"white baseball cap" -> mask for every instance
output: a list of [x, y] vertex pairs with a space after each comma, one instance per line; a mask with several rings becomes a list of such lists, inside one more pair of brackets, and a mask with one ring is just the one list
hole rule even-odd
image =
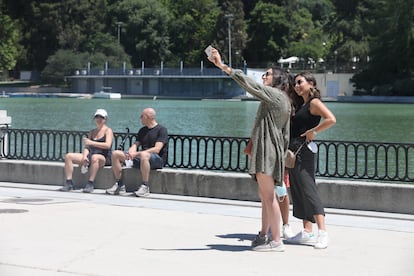
[[108, 116], [107, 111], [104, 109], [97, 109], [94, 116], [100, 116], [105, 118], [105, 120]]

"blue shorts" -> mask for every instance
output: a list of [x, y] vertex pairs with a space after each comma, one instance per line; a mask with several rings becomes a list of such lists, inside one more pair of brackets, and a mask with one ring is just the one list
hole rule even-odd
[[[158, 154], [152, 153], [150, 155], [150, 169], [152, 170], [157, 169], [161, 169], [163, 166], [163, 160]], [[133, 167], [136, 168], [140, 168], [140, 161], [139, 157], [138, 157], [133, 160]]]

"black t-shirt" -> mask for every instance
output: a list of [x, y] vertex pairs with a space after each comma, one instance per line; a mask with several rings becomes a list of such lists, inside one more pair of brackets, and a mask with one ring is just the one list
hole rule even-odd
[[[159, 151], [159, 155], [163, 160], [165, 165], [167, 160], [168, 150], [168, 134], [167, 129], [163, 126], [159, 124], [150, 129], [146, 126], [142, 127], [139, 131], [136, 136], [136, 143], [138, 142], [142, 149], [145, 150], [149, 148], [154, 147], [156, 142], [162, 142], [163, 146], [160, 152]], [[136, 148], [139, 150], [139, 147]]]

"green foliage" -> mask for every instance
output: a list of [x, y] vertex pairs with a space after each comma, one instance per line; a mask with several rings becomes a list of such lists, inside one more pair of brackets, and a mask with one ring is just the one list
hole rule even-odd
[[290, 42], [289, 47], [287, 53], [288, 56], [295, 56], [302, 57], [305, 61], [310, 62], [316, 62], [326, 54], [323, 45], [324, 40], [321, 27], [318, 21], [314, 22], [312, 20], [312, 16], [308, 10], [303, 8], [299, 8], [293, 15], [292, 13], [290, 30], [288, 38]]
[[118, 45], [118, 42], [116, 38], [107, 33], [96, 33], [85, 43], [84, 50], [85, 52], [90, 54], [90, 57], [95, 57], [91, 60], [90, 60], [92, 68], [102, 68], [103, 64], [107, 61], [112, 68], [118, 68], [122, 67], [124, 62], [126, 62], [127, 67], [131, 67], [130, 56], [126, 54], [124, 49], [122, 45]]
[[254, 60], [261, 63], [271, 61], [276, 61], [284, 54], [282, 50], [287, 48], [287, 35], [289, 31], [290, 23], [287, 18], [284, 8], [276, 5], [259, 1], [255, 7], [251, 14], [252, 19], [249, 22], [248, 32], [250, 36], [248, 44], [248, 48], [246, 51], [246, 60]]
[[202, 0], [198, 1], [188, 0], [178, 0], [168, 2], [168, 9], [170, 12], [170, 17], [169, 32], [171, 39], [171, 55], [168, 62], [166, 59], [167, 65], [178, 66], [179, 62], [182, 61], [188, 66], [199, 66], [201, 59], [202, 61], [205, 57], [203, 50], [206, 46], [212, 43], [216, 37], [215, 28], [216, 22], [220, 11], [215, 0]]
[[4, 15], [2, 11], [1, 4], [0, 7], [0, 38], [1, 36], [0, 45], [0, 70], [9, 70], [13, 69], [16, 64], [18, 53], [19, 53], [18, 44], [20, 38], [19, 33], [16, 22], [13, 21], [8, 15]]
[[294, 1], [288, 0], [287, 0], [288, 4], [292, 5], [296, 2], [297, 8], [299, 7], [303, 7], [309, 10], [310, 14], [312, 14], [312, 20], [318, 22], [322, 25], [329, 24], [329, 21], [330, 17], [335, 10], [335, 8], [331, 0], [300, 0]]
[[347, 63], [351, 61], [355, 58], [364, 63], [369, 55], [369, 41], [370, 37], [369, 32], [369, 24], [375, 20], [375, 16], [372, 12], [380, 7], [381, 5], [378, 0], [368, 0], [352, 1], [332, 0], [336, 8], [336, 12], [334, 16], [332, 16], [330, 24], [326, 26], [325, 30], [329, 35], [332, 42], [332, 53], [337, 50], [337, 55], [338, 63]]
[[231, 57], [232, 61], [232, 65], [238, 64], [239, 67], [245, 59], [241, 53], [245, 49], [247, 41], [247, 24], [244, 19], [243, 3], [239, 0], [226, 0], [221, 2], [221, 12], [217, 19], [215, 28], [216, 30], [215, 35], [214, 44], [220, 51], [225, 61], [229, 64], [229, 28], [230, 30], [232, 54]]
[[414, 7], [409, 1], [401, 0], [396, 0], [391, 3], [390, 1], [381, 1], [378, 8], [372, 13], [376, 20], [369, 23], [369, 37], [371, 37], [369, 46], [370, 52], [370, 61], [362, 72], [357, 73], [352, 79], [357, 89], [375, 95], [389, 95], [414, 95], [414, 89], [412, 85], [407, 85], [413, 83], [414, 61], [414, 49], [413, 45], [414, 39]]
[[[259, 1], [251, 13], [251, 18], [248, 31], [251, 35], [246, 53], [248, 60], [252, 59], [263, 64], [270, 61], [276, 63], [279, 58], [292, 56], [296, 56], [302, 59], [306, 63], [315, 63], [326, 55], [327, 48], [322, 46], [325, 41], [320, 22], [313, 19], [311, 14], [308, 9], [304, 7], [306, 3], [311, 6], [312, 2], [302, 1], [303, 3], [296, 3], [289, 2], [282, 6], [264, 1]], [[327, 17], [320, 12], [319, 16], [321, 20]]]
[[170, 38], [168, 33], [169, 19], [168, 9], [158, 1], [148, 0], [124, 0], [114, 4], [111, 8], [116, 18], [123, 23], [123, 44], [127, 53], [131, 55], [133, 66], [140, 66], [141, 61], [145, 61], [147, 66], [159, 65], [161, 61], [165, 61], [170, 55]]
[[[146, 66], [158, 67], [162, 61], [165, 66], [177, 66], [181, 60], [187, 66], [198, 66], [205, 57], [203, 50], [209, 43], [215, 45], [227, 60], [229, 52], [228, 30], [230, 21], [232, 60], [233, 66], [240, 66], [245, 59], [250, 66], [266, 66], [282, 57], [298, 56], [305, 65], [311, 60], [315, 62], [322, 58], [331, 69], [338, 63], [339, 71], [356, 72], [353, 80], [359, 93], [381, 95], [412, 95], [414, 63], [413, 30], [414, 6], [411, 0], [252, 0], [68, 0], [64, 1], [46, 0], [0, 0], [0, 69], [42, 70], [44, 81], [61, 82], [65, 74], [72, 74], [73, 70], [86, 67], [85, 63], [90, 62], [92, 68], [102, 68], [106, 61], [110, 67], [121, 67], [124, 61], [128, 67], [140, 67], [143, 60]], [[228, 21], [229, 13], [234, 16]]]
[[74, 74], [75, 70], [82, 68], [84, 64], [87, 59], [87, 55], [77, 53], [71, 50], [58, 50], [56, 53], [49, 57], [47, 61], [47, 65], [42, 72], [41, 76], [43, 81], [47, 83], [59, 84], [63, 82], [65, 76]]

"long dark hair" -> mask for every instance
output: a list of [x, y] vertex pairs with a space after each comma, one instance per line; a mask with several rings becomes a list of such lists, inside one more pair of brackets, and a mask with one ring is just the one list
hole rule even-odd
[[296, 94], [294, 87], [295, 87], [295, 76], [291, 74], [289, 74], [289, 88], [287, 92], [292, 104], [292, 114], [296, 113], [295, 112], [304, 102], [303, 98]]
[[321, 94], [319, 89], [318, 89], [316, 80], [312, 73], [305, 71], [306, 72], [302, 72], [296, 75], [295, 75], [294, 79], [295, 79], [299, 76], [302, 76], [307, 82], [312, 83], [313, 83], [313, 87], [311, 88], [310, 89], [310, 95], [309, 100], [316, 98], [320, 99], [321, 98]]
[[279, 67], [273, 67], [274, 66], [271, 67], [273, 76], [272, 81], [272, 87], [278, 88], [279, 89], [283, 91], [286, 91], [286, 88], [289, 84], [289, 77], [287, 72], [283, 69]]
[[294, 85], [292, 85], [292, 76], [285, 70], [279, 67], [271, 66], [273, 78], [272, 79], [272, 87], [278, 88], [286, 93], [289, 99], [291, 107], [291, 115], [293, 115], [296, 108], [294, 104], [293, 97], [291, 95], [296, 94], [294, 90]]

